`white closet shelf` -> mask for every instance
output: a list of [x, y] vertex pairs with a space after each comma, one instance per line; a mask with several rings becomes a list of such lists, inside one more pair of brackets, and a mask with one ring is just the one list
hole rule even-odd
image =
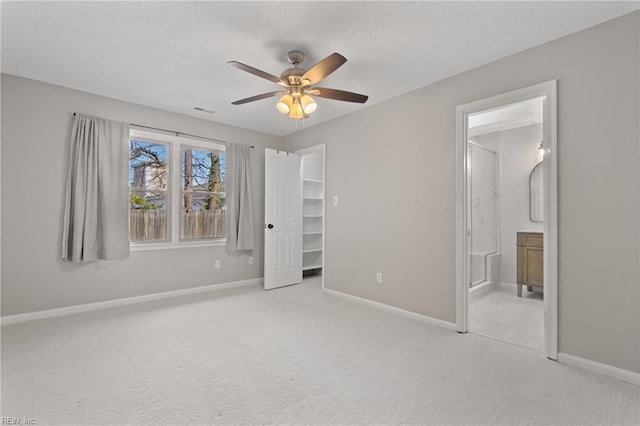
[[303, 266], [302, 270], [304, 271], [307, 270], [322, 268], [322, 265], [320, 264], [313, 264], [315, 265], [311, 265]]
[[325, 207], [326, 200], [324, 172], [324, 146], [319, 146], [306, 149], [301, 151], [302, 158], [301, 189], [302, 214], [303, 218], [302, 229], [303, 239], [302, 254], [302, 270], [309, 273], [313, 270], [321, 270], [323, 266], [323, 258]]

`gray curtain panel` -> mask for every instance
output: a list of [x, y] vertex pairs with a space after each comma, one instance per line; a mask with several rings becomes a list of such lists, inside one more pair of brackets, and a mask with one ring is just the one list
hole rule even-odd
[[71, 135], [69, 169], [67, 180], [62, 240], [62, 258], [67, 261], [80, 263], [101, 260], [116, 260], [129, 257], [128, 220], [128, 154], [129, 124], [105, 119], [77, 114], [74, 118]]
[[226, 167], [226, 184], [227, 228], [227, 236], [226, 249], [230, 252], [254, 250], [254, 240], [251, 175], [250, 154], [250, 146], [227, 143], [225, 155]]

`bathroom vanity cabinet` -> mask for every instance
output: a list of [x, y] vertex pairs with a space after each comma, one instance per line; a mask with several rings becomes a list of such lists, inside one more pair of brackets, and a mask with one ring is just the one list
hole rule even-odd
[[543, 284], [543, 232], [517, 232], [517, 293], [520, 298], [522, 294], [522, 286], [526, 285], [530, 291], [534, 286], [542, 288]]

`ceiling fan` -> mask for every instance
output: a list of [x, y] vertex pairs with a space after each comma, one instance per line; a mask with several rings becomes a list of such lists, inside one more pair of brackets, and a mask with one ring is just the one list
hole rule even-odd
[[365, 103], [369, 96], [341, 90], [318, 87], [311, 87], [335, 71], [347, 61], [345, 57], [337, 53], [333, 53], [320, 61], [307, 70], [298, 66], [304, 59], [304, 52], [297, 50], [293, 50], [288, 53], [288, 60], [294, 67], [285, 70], [279, 77], [236, 61], [227, 62], [237, 68], [280, 85], [284, 90], [269, 92], [232, 102], [233, 105], [239, 105], [276, 96], [282, 95], [277, 104], [278, 110], [284, 114], [288, 113], [290, 118], [300, 119], [307, 118], [318, 106], [311, 96], [358, 103]]

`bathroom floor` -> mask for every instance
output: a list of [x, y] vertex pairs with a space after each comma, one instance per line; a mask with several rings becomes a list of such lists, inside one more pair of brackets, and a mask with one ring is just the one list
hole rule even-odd
[[516, 286], [502, 286], [492, 288], [476, 298], [470, 298], [469, 307], [469, 331], [478, 334], [538, 351], [544, 352], [544, 316], [543, 297], [541, 293], [527, 291], [526, 287], [523, 288], [522, 297], [517, 297]]

